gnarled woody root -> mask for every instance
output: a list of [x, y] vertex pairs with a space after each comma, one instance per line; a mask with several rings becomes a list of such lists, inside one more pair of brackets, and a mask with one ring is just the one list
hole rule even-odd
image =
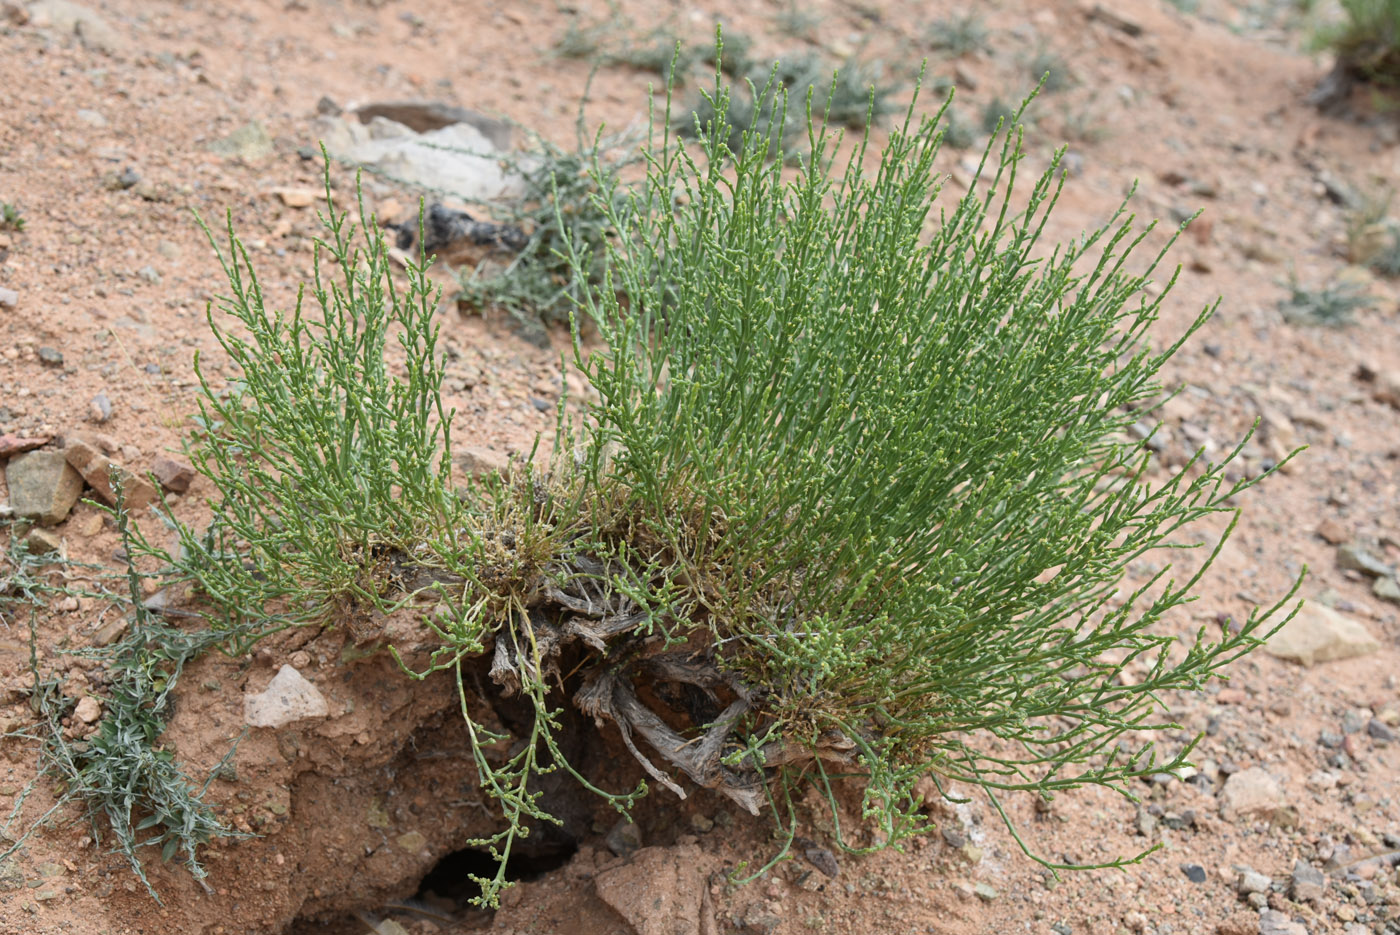
[[[818, 758], [849, 764], [854, 762], [855, 743], [834, 730], [822, 736], [816, 750], [784, 739], [768, 743], [733, 767], [722, 760], [738, 746], [733, 734], [743, 716], [759, 711], [760, 694], [732, 674], [723, 671], [701, 650], [670, 652], [646, 646], [648, 641], [633, 633], [649, 616], [634, 606], [615, 608], [595, 596], [568, 594], [549, 587], [544, 596], [551, 605], [574, 613], [556, 625], [537, 608], [523, 624], [531, 631], [503, 630], [497, 634], [489, 676], [510, 695], [520, 688], [522, 679], [560, 681], [560, 652], [577, 641], [599, 656], [573, 702], [601, 728], [606, 719], [615, 723], [626, 747], [651, 777], [684, 800], [687, 791], [639, 749], [635, 738], [640, 736], [659, 757], [700, 786], [718, 791], [756, 816], [760, 813], [768, 770]], [[706, 725], [699, 735], [688, 740], [639, 698], [633, 679], [657, 685], [670, 683], [693, 687], [706, 703], [693, 709], [691, 718], [696, 728]], [[720, 692], [735, 697], [721, 711]], [[720, 712], [707, 718], [700, 709]]]

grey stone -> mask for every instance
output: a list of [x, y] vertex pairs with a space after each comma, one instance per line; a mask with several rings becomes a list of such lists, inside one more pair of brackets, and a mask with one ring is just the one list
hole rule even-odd
[[292, 666], [284, 664], [264, 692], [245, 695], [244, 704], [245, 721], [251, 726], [277, 728], [301, 719], [326, 717], [328, 713], [328, 705], [323, 695]]
[[834, 854], [830, 849], [822, 847], [810, 847], [805, 849], [803, 853], [807, 861], [829, 878], [838, 878], [840, 871], [839, 864]]
[[1372, 718], [1368, 723], [1366, 729], [1369, 736], [1373, 739], [1388, 743], [1393, 742], [1398, 738], [1395, 730], [1378, 719]]
[[503, 151], [478, 129], [467, 123], [456, 123], [422, 133], [416, 133], [408, 126], [376, 116], [367, 124], [341, 116], [319, 116], [313, 123], [313, 132], [334, 158], [362, 166], [396, 180], [435, 189], [471, 201], [493, 200], [523, 193], [523, 179], [502, 167], [500, 157]]
[[[508, 149], [511, 141], [511, 127], [507, 122], [481, 114], [459, 106], [429, 101], [410, 101], [406, 102], [379, 102], [360, 107], [356, 113], [362, 123], [368, 123], [377, 118], [383, 118], [408, 127], [416, 133], [426, 133], [456, 124], [465, 124], [473, 128], [500, 150]], [[322, 110], [318, 101], [318, 113], [328, 113]]]
[[1337, 550], [1337, 562], [1339, 567], [1346, 570], [1355, 570], [1374, 577], [1394, 576], [1394, 570], [1372, 554], [1359, 544], [1354, 542], [1340, 546]]
[[1195, 826], [1196, 814], [1193, 809], [1187, 809], [1180, 813], [1169, 811], [1165, 812], [1160, 823], [1173, 830], [1182, 830]]
[[613, 854], [620, 857], [627, 857], [641, 849], [643, 842], [639, 826], [636, 823], [620, 817], [605, 837], [606, 845]]
[[136, 187], [141, 181], [141, 176], [129, 165], [119, 172], [111, 172], [103, 175], [103, 184], [105, 189], [109, 191], [124, 191]]
[[1400, 584], [1394, 576], [1377, 577], [1373, 584], [1372, 592], [1378, 598], [1395, 603], [1400, 603]]
[[981, 900], [985, 902], [991, 902], [995, 900], [999, 897], [999, 890], [987, 883], [984, 882], [976, 884], [974, 888], [975, 895]]
[[1285, 805], [1283, 792], [1276, 780], [1261, 767], [1253, 767], [1233, 774], [1226, 781], [1220, 793], [1220, 804], [1222, 815], [1227, 818], [1244, 817], [1256, 817], [1271, 818], [1278, 809]]
[[23, 889], [25, 881], [24, 874], [13, 858], [0, 859], [0, 892]]
[[74, 36], [88, 49], [114, 55], [123, 50], [125, 44], [120, 36], [107, 21], [91, 9], [68, 0], [39, 0], [29, 6], [28, 11], [31, 25], [40, 28], [51, 28], [57, 33]]
[[79, 109], [76, 113], [76, 117], [85, 124], [98, 129], [105, 128], [108, 124], [106, 118], [99, 112], [89, 109]]
[[772, 935], [782, 923], [782, 918], [776, 914], [765, 909], [762, 903], [754, 903], [748, 909], [738, 930], [743, 935]]
[[1259, 928], [1260, 935], [1309, 935], [1307, 928], [1303, 924], [1295, 922], [1285, 913], [1271, 909], [1264, 909], [1260, 911]]
[[89, 409], [89, 420], [99, 424], [107, 422], [111, 418], [113, 410], [111, 401], [105, 393], [99, 393], [90, 400]]
[[6, 467], [6, 480], [9, 488], [11, 506], [18, 518], [32, 520], [43, 525], [53, 525], [65, 519], [83, 489], [83, 479], [66, 461], [63, 453], [55, 451], [30, 451], [11, 458]]
[[249, 163], [261, 162], [272, 156], [274, 151], [272, 139], [266, 130], [260, 123], [254, 121], [246, 124], [224, 137], [209, 144], [208, 149], [215, 154], [227, 158], [237, 158]]
[[1380, 644], [1361, 623], [1316, 601], [1307, 604], [1286, 624], [1265, 643], [1264, 650], [1271, 655], [1310, 666], [1322, 662], [1348, 658], [1369, 654], [1379, 649]]
[[1255, 893], [1266, 893], [1269, 889], [1272, 881], [1270, 877], [1262, 873], [1252, 870], [1247, 870], [1239, 875], [1236, 886], [1237, 892], [1244, 896]]
[[40, 361], [44, 366], [53, 367], [61, 367], [64, 362], [64, 358], [61, 352], [52, 347], [44, 346], [38, 349], [38, 356]]
[[1201, 866], [1197, 864], [1183, 864], [1180, 869], [1190, 882], [1195, 883], [1204, 883], [1207, 877], [1205, 869]]
[[1290, 888], [1290, 893], [1293, 899], [1298, 902], [1309, 901], [1317, 901], [1322, 898], [1326, 881], [1323, 872], [1300, 858], [1296, 863], [1291, 875]]

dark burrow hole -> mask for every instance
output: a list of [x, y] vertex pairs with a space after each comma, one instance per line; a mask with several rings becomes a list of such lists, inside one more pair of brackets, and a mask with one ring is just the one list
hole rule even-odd
[[[431, 904], [452, 904], [459, 913], [473, 909], [470, 900], [479, 895], [480, 887], [470, 879], [471, 875], [491, 878], [496, 872], [496, 863], [487, 850], [480, 848], [467, 848], [446, 855], [421, 881], [414, 899]], [[519, 882], [532, 881], [563, 866], [577, 850], [577, 845], [560, 846], [556, 852], [539, 855], [513, 855], [507, 862], [506, 875], [509, 880]]]
[[[386, 918], [397, 922], [407, 931], [418, 931], [413, 921], [423, 919], [437, 923], [445, 933], [489, 927], [494, 913], [477, 908], [470, 901], [480, 893], [480, 887], [470, 879], [472, 874], [490, 878], [496, 873], [496, 863], [485, 848], [466, 848], [446, 855], [421, 880], [417, 891], [410, 897], [389, 902], [379, 909], [348, 913], [320, 919], [299, 919], [287, 930], [289, 935], [367, 935], [376, 930], [372, 927]], [[507, 863], [507, 879], [516, 882], [528, 882], [563, 867], [577, 850], [577, 844], [568, 844], [541, 855], [514, 855]]]

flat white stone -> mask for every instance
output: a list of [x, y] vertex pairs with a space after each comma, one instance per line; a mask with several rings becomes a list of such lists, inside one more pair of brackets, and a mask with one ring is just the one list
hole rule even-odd
[[1365, 655], [1380, 649], [1380, 643], [1360, 622], [1320, 603], [1310, 602], [1305, 604], [1301, 611], [1264, 644], [1264, 650], [1273, 656], [1298, 662], [1309, 667], [1318, 663]]
[[266, 690], [260, 693], [245, 695], [245, 720], [250, 726], [276, 728], [301, 719], [328, 716], [328, 705], [323, 695], [292, 666], [284, 664], [268, 686]]

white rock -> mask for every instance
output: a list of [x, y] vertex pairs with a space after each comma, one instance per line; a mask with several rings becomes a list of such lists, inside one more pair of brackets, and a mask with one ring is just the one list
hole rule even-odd
[[328, 705], [323, 695], [292, 666], [284, 664], [265, 690], [261, 693], [245, 695], [245, 720], [252, 727], [280, 727], [297, 720], [305, 718], [325, 717], [328, 713]]
[[1307, 667], [1322, 662], [1349, 658], [1374, 652], [1380, 648], [1380, 644], [1361, 623], [1322, 604], [1307, 603], [1298, 614], [1264, 644], [1264, 648], [1270, 655], [1298, 662]]
[[1271, 909], [1265, 909], [1260, 913], [1259, 924], [1260, 935], [1309, 935], [1307, 928], [1303, 924], [1295, 922], [1285, 913]]
[[1252, 893], [1267, 893], [1270, 888], [1272, 881], [1269, 876], [1252, 870], [1248, 870], [1240, 874], [1236, 887], [1238, 893], [1245, 895]]
[[477, 128], [465, 123], [458, 123], [420, 134], [402, 125], [378, 116], [367, 125], [354, 118], [322, 116], [315, 121], [313, 131], [333, 157], [360, 165], [393, 179], [419, 185], [471, 201], [496, 199], [520, 194], [524, 185], [519, 177], [504, 170], [500, 163], [501, 151]]
[[1276, 780], [1262, 768], [1255, 767], [1230, 775], [1220, 793], [1221, 812], [1226, 818], [1258, 816], [1270, 819], [1274, 812], [1286, 804], [1283, 792]]
[[39, 0], [28, 8], [31, 25], [41, 28], [52, 28], [58, 33], [75, 35], [86, 48], [111, 54], [124, 50], [124, 41], [108, 22], [93, 10], [69, 0]]

